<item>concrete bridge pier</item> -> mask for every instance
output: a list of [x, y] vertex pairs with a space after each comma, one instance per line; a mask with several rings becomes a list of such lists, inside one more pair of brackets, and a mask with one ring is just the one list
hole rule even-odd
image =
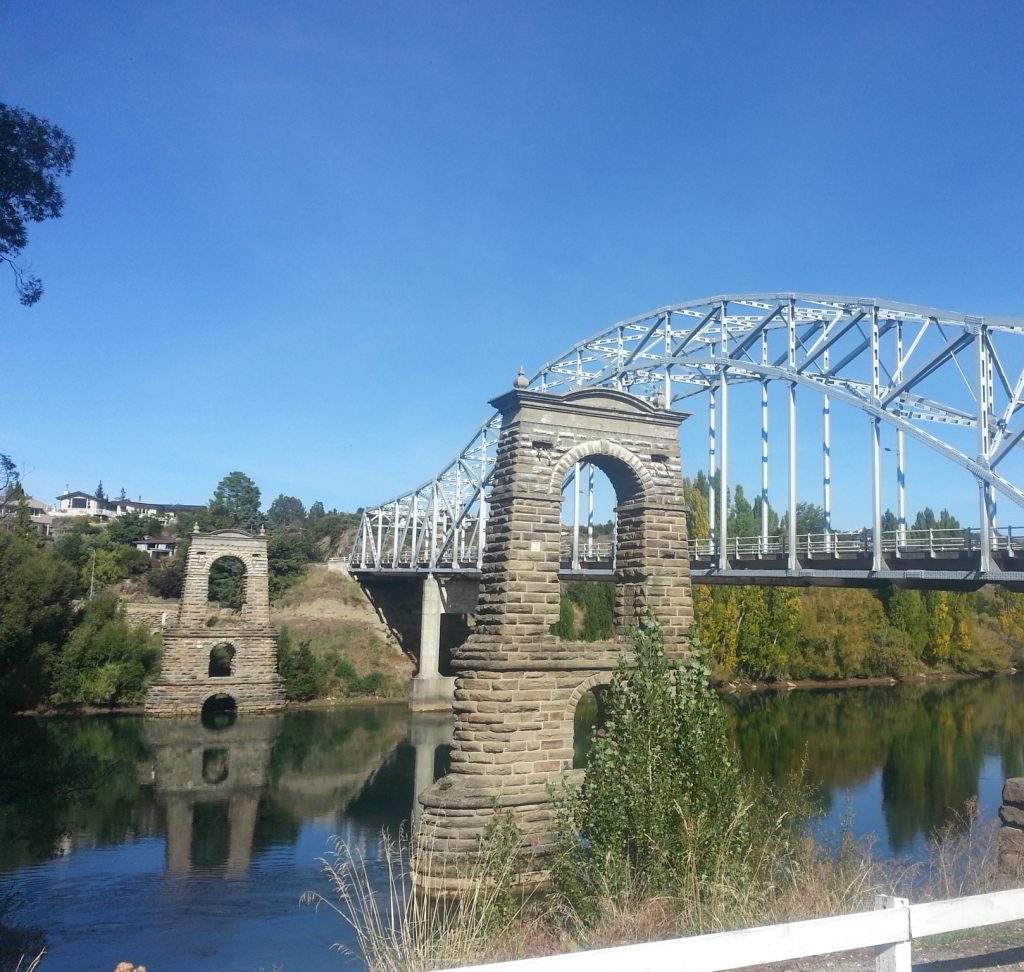
[[441, 676], [440, 671], [440, 646], [441, 620], [444, 613], [444, 603], [441, 581], [431, 572], [422, 580], [421, 615], [418, 669], [412, 681], [411, 708], [417, 711], [437, 709], [450, 709], [454, 696], [454, 677]]
[[450, 710], [454, 699], [455, 677], [441, 674], [441, 634], [442, 620], [445, 615], [469, 615], [475, 611], [478, 589], [476, 581], [457, 578], [442, 578], [430, 572], [422, 582], [418, 671], [413, 679], [410, 706], [413, 711]]

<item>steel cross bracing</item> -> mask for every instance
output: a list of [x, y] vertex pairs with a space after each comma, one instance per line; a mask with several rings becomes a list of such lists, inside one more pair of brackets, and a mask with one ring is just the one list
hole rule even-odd
[[[884, 570], [881, 485], [881, 429], [894, 429], [898, 516], [897, 543], [906, 538], [905, 447], [907, 436], [971, 474], [979, 493], [978, 551], [980, 572], [990, 571], [1000, 535], [995, 526], [998, 494], [1024, 508], [1024, 490], [1005, 470], [1024, 433], [1024, 318], [980, 317], [875, 299], [799, 294], [721, 295], [665, 307], [609, 326], [545, 364], [529, 380], [529, 389], [558, 393], [586, 386], [610, 387], [690, 412], [699, 395], [708, 398], [709, 476], [722, 495], [729, 495], [729, 391], [736, 386], [760, 386], [762, 546], [768, 552], [769, 386], [783, 387], [787, 404], [788, 534], [783, 540], [789, 572], [801, 570], [796, 532], [797, 400], [811, 392], [821, 408], [822, 501], [829, 537], [832, 517], [832, 407], [840, 402], [862, 413], [868, 423], [872, 520], [869, 530], [871, 570]], [[365, 510], [349, 559], [353, 568], [382, 571], [479, 570], [486, 536], [487, 501], [500, 423], [496, 412], [477, 429], [462, 452], [435, 477], [411, 491]], [[710, 536], [701, 539], [718, 569], [729, 569], [728, 506], [713, 489], [709, 499]], [[579, 486], [574, 486], [574, 566], [579, 566]]]

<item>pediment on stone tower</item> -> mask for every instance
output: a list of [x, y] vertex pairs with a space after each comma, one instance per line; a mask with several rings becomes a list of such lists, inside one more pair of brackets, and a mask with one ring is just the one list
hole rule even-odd
[[623, 391], [609, 388], [583, 388], [561, 396], [564, 401], [579, 405], [603, 408], [632, 413], [648, 414], [660, 410], [643, 399]]
[[205, 537], [227, 539], [252, 540], [260, 535], [236, 529], [221, 529], [211, 531], [191, 533], [191, 536], [195, 538], [207, 538]]

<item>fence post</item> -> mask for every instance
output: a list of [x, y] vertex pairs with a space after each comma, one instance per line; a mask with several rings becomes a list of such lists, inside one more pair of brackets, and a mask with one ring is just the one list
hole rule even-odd
[[[880, 945], [875, 947], [875, 966], [876, 972], [911, 972], [911, 949], [909, 919], [909, 910], [907, 910], [907, 919], [906, 940], [888, 945]], [[875, 894], [875, 910], [894, 909], [900, 908], [909, 909], [909, 899], [880, 894]]]

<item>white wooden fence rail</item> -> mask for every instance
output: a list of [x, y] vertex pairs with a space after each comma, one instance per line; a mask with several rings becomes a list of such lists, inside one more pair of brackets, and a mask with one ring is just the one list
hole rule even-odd
[[1024, 888], [994, 893], [912, 905], [906, 899], [878, 895], [875, 911], [634, 945], [470, 967], [459, 972], [715, 972], [875, 946], [877, 972], [908, 972], [911, 968], [911, 942], [914, 938], [1024, 919]]

